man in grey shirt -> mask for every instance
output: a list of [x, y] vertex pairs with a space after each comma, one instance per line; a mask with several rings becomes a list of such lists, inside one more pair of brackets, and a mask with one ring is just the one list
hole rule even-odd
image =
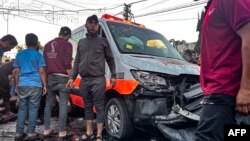
[[105, 108], [104, 103], [105, 91], [106, 81], [104, 76], [105, 74], [105, 59], [108, 64], [111, 71], [111, 84], [114, 88], [116, 81], [115, 77], [116, 69], [113, 55], [110, 47], [108, 42], [105, 38], [98, 36], [99, 23], [96, 15], [91, 15], [93, 16], [88, 17], [86, 21], [86, 27], [88, 32], [87, 37], [80, 40], [78, 44], [77, 52], [74, 63], [72, 76], [68, 82], [67, 87], [72, 89], [73, 84], [73, 80], [77, 77], [78, 73], [82, 77], [80, 85], [80, 94], [83, 96], [85, 112], [85, 118], [87, 122], [87, 133], [81, 136], [82, 140], [92, 139], [94, 138], [92, 124], [93, 126], [93, 120], [94, 117], [93, 108], [94, 105], [96, 109], [97, 132], [96, 141], [102, 141], [102, 134], [104, 122], [104, 112]]

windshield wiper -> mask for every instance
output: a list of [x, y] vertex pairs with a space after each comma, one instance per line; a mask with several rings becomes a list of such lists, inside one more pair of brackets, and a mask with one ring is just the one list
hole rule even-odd
[[136, 57], [145, 58], [149, 58], [156, 59], [152, 56], [143, 56], [131, 55], [131, 56]]
[[173, 59], [182, 60], [183, 62], [183, 59], [179, 58], [169, 57], [165, 57], [163, 58], [168, 58]]
[[[131, 56], [135, 57], [148, 58], [153, 58], [154, 60], [155, 56], [148, 54], [142, 53], [128, 52], [124, 53], [127, 54], [131, 54]], [[140, 56], [141, 55], [143, 56]]]
[[[184, 59], [171, 57], [159, 56], [149, 54], [141, 53], [137, 52], [139, 53], [131, 52], [126, 52], [123, 54], [132, 54], [130, 55], [134, 57], [147, 58], [151, 58], [155, 59], [155, 57], [167, 58], [172, 59], [182, 60], [183, 62], [183, 60]], [[142, 55], [144, 56], [139, 56]]]

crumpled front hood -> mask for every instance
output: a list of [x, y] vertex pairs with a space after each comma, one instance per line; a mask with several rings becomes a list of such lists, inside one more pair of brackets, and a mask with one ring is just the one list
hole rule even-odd
[[149, 71], [152, 72], [156, 72], [174, 75], [187, 74], [195, 75], [199, 75], [200, 73], [200, 67], [197, 65], [192, 64], [182, 60], [173, 59], [169, 58], [158, 57], [154, 57], [142, 55], [123, 55], [122, 57], [122, 61], [126, 64], [139, 70]]

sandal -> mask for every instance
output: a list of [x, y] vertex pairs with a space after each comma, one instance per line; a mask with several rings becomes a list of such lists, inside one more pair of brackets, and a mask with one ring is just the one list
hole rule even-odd
[[28, 141], [34, 141], [42, 139], [41, 138], [39, 134], [38, 133], [34, 133], [34, 135], [30, 136], [28, 136]]
[[51, 138], [57, 134], [54, 130], [52, 130], [47, 134], [43, 134], [43, 137], [46, 138]]
[[22, 141], [26, 136], [26, 134], [24, 133], [16, 133], [14, 139], [16, 141]]
[[59, 136], [58, 134], [58, 138], [61, 139], [65, 139], [72, 136], [72, 134], [68, 132], [65, 133], [67, 134], [63, 136]]
[[100, 136], [96, 136], [95, 140], [96, 138], [96, 141], [103, 141], [103, 138]]
[[94, 139], [95, 137], [93, 132], [91, 135], [88, 135], [87, 133], [85, 134], [84, 134], [81, 136], [79, 141], [89, 141]]

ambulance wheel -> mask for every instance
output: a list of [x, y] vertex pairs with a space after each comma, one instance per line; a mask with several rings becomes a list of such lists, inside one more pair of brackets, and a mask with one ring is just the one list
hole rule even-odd
[[106, 131], [112, 136], [119, 139], [131, 137], [133, 132], [133, 127], [130, 119], [129, 118], [128, 112], [126, 107], [122, 99], [118, 98], [112, 98], [107, 102], [105, 110], [105, 123]]

